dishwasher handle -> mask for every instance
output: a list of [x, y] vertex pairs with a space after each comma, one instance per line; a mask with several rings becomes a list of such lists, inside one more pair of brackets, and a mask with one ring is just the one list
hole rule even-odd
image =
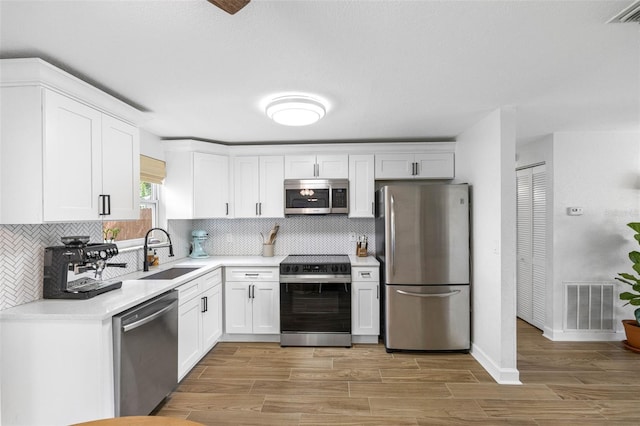
[[175, 301], [174, 303], [173, 301], [161, 309], [155, 312], [132, 323], [122, 326], [122, 331], [125, 333], [131, 331], [152, 321], [156, 319], [164, 314], [170, 310], [174, 308]]

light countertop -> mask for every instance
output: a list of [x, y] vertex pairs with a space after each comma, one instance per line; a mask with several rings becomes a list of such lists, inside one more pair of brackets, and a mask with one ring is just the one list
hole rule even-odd
[[[122, 282], [122, 287], [86, 300], [56, 299], [42, 299], [0, 311], [0, 320], [4, 321], [21, 320], [93, 320], [98, 321], [111, 320], [111, 317], [150, 299], [207, 273], [226, 266], [263, 267], [277, 267], [286, 256], [264, 257], [260, 256], [212, 256], [204, 259], [197, 259], [185, 258], [156, 267], [152, 267], [148, 273], [140, 271], [118, 277]], [[141, 278], [170, 268], [182, 266], [199, 266], [199, 269], [170, 280], [156, 280], [150, 279], [142, 280]], [[373, 256], [363, 257], [349, 255], [350, 260], [353, 267], [371, 267], [378, 266], [378, 262]]]
[[350, 254], [349, 257], [352, 267], [379, 267], [379, 262], [374, 256], [361, 257], [355, 256], [357, 255]]
[[[42, 299], [0, 311], [0, 320], [39, 320], [43, 319], [54, 320], [105, 320], [145, 301], [177, 287], [202, 275], [224, 266], [242, 266], [277, 267], [285, 256], [264, 257], [260, 256], [213, 256], [205, 259], [197, 259], [185, 258], [172, 262], [165, 263], [160, 266], [150, 268], [149, 272], [140, 271], [118, 277], [122, 282], [122, 287], [85, 300], [57, 299]], [[166, 269], [181, 266], [201, 266], [196, 270], [171, 280], [140, 279]]]

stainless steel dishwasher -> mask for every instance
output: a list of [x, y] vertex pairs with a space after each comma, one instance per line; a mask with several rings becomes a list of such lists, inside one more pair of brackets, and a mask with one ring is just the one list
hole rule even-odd
[[114, 359], [115, 416], [147, 415], [177, 386], [178, 350], [178, 291], [172, 290], [113, 317]]

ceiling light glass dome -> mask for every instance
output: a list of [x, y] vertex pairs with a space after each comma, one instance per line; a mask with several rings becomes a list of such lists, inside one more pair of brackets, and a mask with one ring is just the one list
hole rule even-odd
[[312, 124], [323, 118], [326, 112], [326, 108], [322, 101], [310, 96], [298, 95], [288, 95], [275, 98], [268, 103], [265, 110], [267, 116], [279, 124], [290, 126], [304, 126]]

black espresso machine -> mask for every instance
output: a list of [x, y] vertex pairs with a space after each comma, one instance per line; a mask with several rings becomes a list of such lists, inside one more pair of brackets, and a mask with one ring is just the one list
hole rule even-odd
[[123, 282], [116, 280], [102, 280], [102, 274], [107, 267], [126, 267], [126, 263], [107, 263], [107, 260], [117, 255], [119, 251], [115, 243], [98, 243], [90, 244], [88, 236], [69, 236], [61, 238], [63, 246], [45, 247], [44, 267], [43, 297], [50, 299], [87, 299], [121, 287]]

